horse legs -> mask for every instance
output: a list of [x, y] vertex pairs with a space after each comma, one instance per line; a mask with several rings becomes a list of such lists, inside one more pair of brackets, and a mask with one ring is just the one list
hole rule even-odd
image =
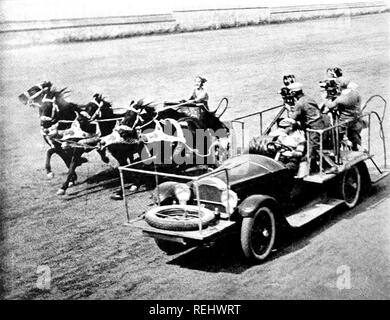
[[[59, 155], [64, 162], [68, 169], [69, 168], [71, 160], [72, 155], [69, 154], [69, 151], [64, 150], [61, 148], [57, 146], [49, 149], [46, 154], [46, 161], [45, 165], [46, 173], [48, 178], [51, 179], [55, 176], [51, 169], [51, 158], [53, 154], [55, 154]], [[71, 182], [73, 185], [77, 180], [77, 176], [75, 172], [72, 177]]]
[[82, 152], [78, 150], [74, 149], [73, 154], [70, 161], [68, 173], [66, 181], [64, 183], [61, 188], [57, 191], [57, 195], [63, 195], [65, 194], [67, 189], [74, 180], [75, 175], [76, 177], [75, 171], [76, 167], [80, 164]]
[[[119, 145], [112, 145], [109, 147], [109, 151], [118, 162], [119, 166], [124, 166], [128, 164], [127, 160], [128, 158], [131, 164], [134, 160], [134, 152], [133, 148], [128, 146], [120, 148], [122, 147]], [[110, 196], [111, 199], [116, 200], [122, 200], [123, 198], [123, 194], [121, 186], [120, 188], [115, 191], [113, 195]], [[135, 185], [130, 186], [130, 191], [135, 191], [139, 188]], [[124, 176], [124, 180], [126, 178], [125, 174]]]
[[46, 153], [46, 160], [45, 165], [46, 173], [48, 178], [51, 179], [54, 177], [54, 174], [51, 169], [51, 163], [50, 165], [51, 157], [52, 155], [57, 152], [55, 148], [54, 147], [49, 149], [48, 149]]

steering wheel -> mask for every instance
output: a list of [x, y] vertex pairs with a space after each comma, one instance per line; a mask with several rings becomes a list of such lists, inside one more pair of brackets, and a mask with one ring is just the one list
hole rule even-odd
[[275, 141], [273, 141], [268, 143], [267, 144], [267, 150], [277, 153], [277, 152], [281, 152], [281, 153], [285, 151], [294, 151], [294, 149], [293, 148], [280, 143]]

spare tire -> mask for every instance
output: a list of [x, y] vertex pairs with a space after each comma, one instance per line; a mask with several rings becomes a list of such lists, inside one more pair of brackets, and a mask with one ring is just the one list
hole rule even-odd
[[199, 229], [199, 223], [205, 228], [214, 220], [215, 216], [211, 210], [193, 205], [171, 205], [167, 206], [162, 206], [154, 208], [145, 214], [145, 219], [148, 224], [156, 228], [175, 231], [187, 231]]

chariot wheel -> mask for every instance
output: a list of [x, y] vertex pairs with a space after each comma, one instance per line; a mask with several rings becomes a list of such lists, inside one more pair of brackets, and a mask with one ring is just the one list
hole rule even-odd
[[360, 171], [357, 166], [354, 166], [349, 169], [343, 173], [341, 180], [339, 194], [342, 200], [344, 200], [348, 208], [352, 208], [356, 206], [360, 199], [362, 186], [361, 185], [361, 176]]
[[225, 97], [221, 99], [217, 107], [213, 112], [217, 118], [221, 118], [224, 113], [226, 112], [228, 105], [228, 99]]
[[268, 257], [271, 252], [275, 242], [276, 232], [276, 226], [274, 214], [272, 210], [268, 207], [264, 206], [259, 208], [253, 217], [247, 217], [243, 218], [241, 229], [241, 246], [245, 256], [250, 259], [260, 261], [264, 261]]

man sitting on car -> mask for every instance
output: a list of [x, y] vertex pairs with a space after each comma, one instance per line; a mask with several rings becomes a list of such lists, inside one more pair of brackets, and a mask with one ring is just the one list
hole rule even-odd
[[278, 125], [278, 129], [270, 134], [275, 136], [274, 141], [278, 144], [285, 146], [290, 150], [282, 150], [278, 160], [284, 163], [288, 169], [290, 169], [295, 175], [298, 171], [300, 163], [305, 152], [306, 142], [304, 133], [298, 129], [298, 123], [293, 119], [289, 118], [285, 118], [280, 121]]

